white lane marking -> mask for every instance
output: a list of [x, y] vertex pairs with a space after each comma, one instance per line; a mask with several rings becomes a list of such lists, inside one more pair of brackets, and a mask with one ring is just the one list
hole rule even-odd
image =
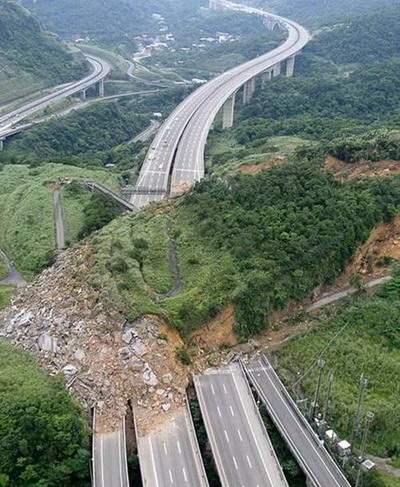
[[211, 384], [211, 390], [213, 394], [214, 396], [215, 394], [215, 392], [213, 384]]
[[231, 405], [229, 406], [230, 410], [232, 416], [235, 416], [232, 406]]
[[252, 465], [248, 455], [246, 455], [247, 461], [249, 465], [250, 469], [252, 469]]
[[206, 403], [203, 392], [202, 387], [201, 380], [198, 376], [194, 376], [194, 380], [196, 391], [198, 395], [199, 403], [204, 406], [201, 410], [204, 415], [204, 420], [206, 427], [207, 433], [209, 436], [210, 442], [212, 446], [212, 450], [215, 456], [215, 460], [217, 465], [218, 471], [220, 475], [222, 484], [224, 485], [228, 485], [228, 481], [224, 466], [219, 453], [218, 446], [213, 430], [211, 421], [207, 410]]
[[174, 482], [171, 470], [169, 468], [169, 472], [170, 482], [172, 485]]
[[100, 436], [100, 448], [101, 466], [101, 482], [103, 486], [105, 485], [104, 482], [104, 460], [103, 443], [103, 439], [101, 435]]
[[165, 454], [166, 455], [168, 455], [167, 446], [166, 448], [166, 444], [167, 443], [163, 442], [163, 446]]
[[227, 391], [225, 383], [223, 383], [223, 389], [225, 394], [227, 394]]
[[259, 443], [257, 439], [257, 435], [253, 433], [252, 423], [251, 422], [246, 408], [242, 398], [235, 374], [235, 370], [232, 370], [231, 373], [236, 390], [243, 410], [250, 430], [253, 434], [254, 441], [256, 445], [262, 464], [266, 472], [270, 485], [273, 486], [273, 482], [271, 478], [270, 474], [266, 465], [264, 459]]
[[155, 487], [159, 487], [159, 483], [157, 473], [154, 455], [152, 442], [150, 436], [148, 439], [150, 449], [151, 461], [152, 466], [153, 470], [154, 477], [155, 483]]
[[227, 442], [228, 444], [230, 442], [229, 437], [226, 430], [224, 430], [224, 434]]
[[237, 430], [238, 436], [241, 442], [243, 442], [243, 440], [240, 430], [239, 429]]
[[182, 455], [182, 452], [180, 442], [181, 441], [177, 440], [177, 447], [180, 455], [181, 453]]
[[217, 409], [219, 417], [223, 417], [222, 416], [219, 406], [217, 406]]
[[122, 433], [121, 428], [118, 433], [119, 448], [120, 452], [119, 456], [120, 476], [120, 485], [123, 486], [126, 484], [123, 481], [123, 475], [122, 473], [124, 469], [123, 464], [123, 458], [122, 460], [123, 450]]
[[236, 460], [234, 456], [232, 456], [233, 462], [236, 470], [238, 470], [238, 465]]
[[185, 468], [182, 468], [182, 470], [185, 482], [188, 482], [187, 474], [186, 473]]
[[[303, 437], [307, 440], [310, 445], [320, 459], [322, 464], [330, 475], [334, 481], [336, 485], [340, 485], [336, 480], [326, 464], [324, 460], [320, 455], [315, 446], [308, 436], [304, 432], [302, 427], [292, 412], [290, 407], [287, 407], [287, 410], [299, 428], [299, 430], [303, 432]], [[283, 404], [286, 404], [285, 400], [275, 385], [273, 381], [269, 376], [264, 365], [259, 361], [260, 366], [261, 364], [261, 369], [267, 378], [268, 382], [272, 385], [280, 399], [281, 399]], [[286, 431], [287, 436], [289, 436], [285, 427], [281, 424], [282, 428]], [[254, 376], [254, 371], [249, 372]], [[301, 456], [300, 452], [297, 453]], [[264, 392], [263, 394], [264, 398], [265, 396]], [[263, 391], [260, 386], [261, 391]]]

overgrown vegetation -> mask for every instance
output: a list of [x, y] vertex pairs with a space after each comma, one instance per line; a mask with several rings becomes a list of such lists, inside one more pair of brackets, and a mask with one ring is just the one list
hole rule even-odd
[[15, 291], [15, 289], [11, 286], [4, 285], [0, 285], [0, 310], [3, 309], [9, 305], [12, 297]]
[[[313, 331], [303, 334], [290, 342], [277, 354], [279, 361], [279, 370], [289, 385], [313, 363], [321, 355], [326, 362], [326, 370], [324, 374], [323, 395], [326, 388], [327, 370], [332, 370], [334, 374], [330, 420], [342, 437], [350, 438], [357, 404], [359, 380], [362, 372], [369, 380], [362, 420], [364, 422], [366, 411], [373, 411], [375, 415], [368, 442], [368, 451], [372, 454], [383, 457], [392, 457], [394, 462], [399, 461], [400, 453], [400, 440], [398, 426], [400, 419], [400, 410], [398, 398], [400, 391], [397, 378], [400, 372], [400, 276], [397, 270], [392, 282], [386, 285], [373, 297], [362, 296], [349, 299], [343, 306], [328, 310], [321, 316], [313, 320], [316, 327]], [[300, 385], [309, 398], [314, 394], [318, 372], [314, 369], [304, 379]], [[357, 437], [358, 447], [362, 438]], [[391, 485], [377, 483], [373, 485]]]
[[0, 485], [7, 487], [17, 486], [26, 487], [34, 485], [40, 487], [62, 485], [68, 487], [89, 486], [89, 459], [90, 461], [88, 430], [81, 410], [66, 391], [61, 380], [57, 378], [51, 378], [41, 371], [32, 357], [8, 344], [0, 341]]

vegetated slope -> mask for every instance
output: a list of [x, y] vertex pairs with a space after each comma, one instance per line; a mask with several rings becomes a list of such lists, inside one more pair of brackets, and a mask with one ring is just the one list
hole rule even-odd
[[168, 21], [187, 22], [189, 17], [202, 5], [207, 2], [200, 0], [191, 0], [183, 2], [176, 0], [88, 0], [84, 2], [77, 0], [63, 0], [56, 2], [49, 0], [23, 0], [23, 4], [34, 11], [46, 26], [66, 38], [70, 38], [76, 35], [83, 37], [88, 36], [94, 40], [105, 41], [118, 44], [131, 44], [134, 37], [140, 34], [158, 33], [158, 23], [151, 15], [157, 13], [164, 16]]
[[[400, 418], [400, 407], [398, 399], [400, 394], [398, 378], [400, 371], [400, 330], [398, 325], [400, 317], [400, 281], [398, 271], [393, 281], [387, 285], [374, 297], [362, 296], [349, 299], [346, 303], [326, 312], [314, 320], [315, 329], [291, 341], [277, 353], [280, 372], [290, 386], [298, 376], [308, 369], [325, 348], [322, 356], [326, 362], [322, 387], [322, 394], [326, 394], [327, 376], [328, 370], [332, 370], [334, 374], [329, 420], [341, 436], [350, 440], [359, 393], [359, 380], [362, 373], [369, 379], [363, 408], [362, 423], [356, 443], [359, 447], [366, 411], [372, 411], [376, 415], [368, 437], [367, 450], [370, 454], [386, 458], [391, 457], [393, 463], [398, 465], [400, 460], [399, 426]], [[314, 396], [318, 373], [315, 367], [303, 380], [301, 386], [309, 398]], [[377, 481], [369, 485], [392, 485]], [[324, 399], [320, 401], [322, 407]]]
[[135, 168], [137, 172], [144, 155], [141, 153], [144, 143], [125, 144], [150, 124], [153, 111], [159, 111], [161, 105], [166, 112], [174, 107], [185, 95], [186, 91], [179, 88], [161, 92], [148, 96], [127, 98], [116, 101], [96, 103], [89, 107], [72, 113], [64, 117], [54, 119], [30, 129], [7, 141], [4, 150], [0, 155], [0, 163], [26, 163], [38, 165], [48, 162], [60, 163], [89, 168], [109, 164], [119, 165], [119, 169]]
[[83, 76], [88, 69], [83, 59], [76, 57], [57, 41], [55, 37], [42, 31], [39, 24], [31, 14], [13, 1], [0, 0], [0, 102], [8, 101], [40, 88], [78, 79]]
[[[375, 131], [382, 129], [390, 145], [389, 131], [400, 129], [400, 121], [398, 113], [400, 86], [399, 79], [400, 71], [399, 46], [398, 41], [400, 34], [400, 12], [388, 8], [375, 15], [368, 15], [353, 18], [344, 26], [318, 34], [309, 45], [302, 56], [298, 58], [295, 76], [289, 79], [283, 77], [274, 80], [263, 89], [259, 89], [250, 103], [242, 108], [237, 115], [238, 122], [232, 130], [214, 135], [210, 154], [212, 163], [218, 165], [212, 169], [222, 172], [223, 164], [229, 162], [227, 168], [241, 163], [245, 157], [263, 162], [267, 158], [280, 153], [279, 137], [295, 137], [295, 146], [301, 145], [301, 139], [306, 143], [317, 142], [306, 155], [328, 153], [331, 147], [344, 145], [349, 137], [353, 137], [351, 144], [365, 146], [362, 138], [376, 139]], [[347, 42], [341, 42], [343, 34]], [[386, 24], [392, 26], [386, 31]]]
[[[267, 327], [267, 316], [272, 310], [281, 308], [290, 300], [304, 298], [315, 287], [324, 282], [331, 282], [343, 269], [350, 256], [378, 222], [393, 215], [400, 203], [400, 179], [346, 183], [341, 184], [312, 164], [298, 162], [284, 165], [253, 176], [240, 175], [223, 181], [216, 179], [201, 182], [196, 189], [175, 204], [167, 205], [156, 211], [148, 210], [126, 219], [118, 219], [92, 239], [96, 262], [91, 279], [104, 289], [104, 299], [114, 300], [131, 320], [149, 312], [164, 315], [184, 336], [212, 318], [228, 304], [234, 303], [236, 311], [236, 331], [240, 337], [245, 338]], [[171, 247], [176, 250], [183, 287], [171, 294], [167, 293], [176, 288], [169, 258]]]
[[349, 2], [346, 0], [328, 0], [324, 1], [316, 0], [256, 0], [256, 4], [273, 9], [282, 15], [291, 17], [313, 27], [317, 27], [324, 24], [331, 24], [361, 13], [365, 13], [373, 10], [378, 13], [382, 7], [398, 5], [398, 0], [353, 0]]
[[89, 462], [90, 458], [88, 430], [81, 410], [65, 389], [61, 380], [50, 377], [40, 370], [35, 360], [26, 353], [2, 341], [0, 347], [0, 485], [11, 486], [45, 485], [49, 486], [62, 485], [68, 487], [87, 486], [89, 477]]
[[[0, 174], [0, 245], [14, 262], [21, 273], [29, 279], [39, 272], [53, 260], [56, 252], [52, 197], [53, 189], [60, 186], [61, 181], [71, 179], [93, 179], [115, 188], [119, 187], [116, 178], [104, 170], [97, 170], [82, 169], [71, 166], [49, 164], [36, 168], [20, 165], [9, 165], [4, 167]], [[65, 188], [62, 192], [62, 201], [66, 230], [66, 237], [69, 242], [75, 242], [85, 225], [85, 210], [90, 204], [90, 193], [83, 189]]]

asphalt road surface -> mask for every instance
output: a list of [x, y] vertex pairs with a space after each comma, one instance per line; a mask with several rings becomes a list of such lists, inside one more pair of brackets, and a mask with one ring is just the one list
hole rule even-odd
[[99, 58], [92, 56], [85, 56], [92, 66], [93, 70], [89, 75], [78, 81], [64, 85], [55, 91], [39, 99], [30, 102], [15, 110], [0, 116], [0, 139], [5, 134], [16, 124], [22, 120], [38, 111], [42, 110], [51, 104], [60, 99], [64, 98], [88, 88], [102, 80], [110, 73], [111, 67], [107, 62]]
[[269, 414], [289, 446], [296, 459], [308, 478], [312, 480], [314, 485], [318, 487], [350, 487], [350, 485], [335, 462], [321, 443], [304, 417], [297, 408], [272, 367], [266, 359], [255, 359], [246, 366], [246, 371], [251, 381], [267, 408]]
[[[190, 185], [201, 178], [204, 173], [204, 149], [209, 130], [216, 115], [223, 104], [244, 82], [298, 52], [306, 45], [310, 38], [308, 32], [297, 24], [286, 19], [261, 11], [229, 2], [225, 2], [227, 8], [255, 15], [260, 15], [278, 22], [288, 31], [288, 39], [278, 48], [265, 55], [230, 70], [198, 88], [175, 109], [159, 130], [147, 155], [141, 170], [136, 187], [138, 194], [133, 195], [131, 201], [137, 207], [141, 207], [153, 201], [163, 199], [169, 192], [169, 177], [173, 166], [172, 193], [187, 189], [186, 184]], [[178, 151], [177, 158], [174, 164], [174, 157]]]
[[118, 431], [110, 433], [94, 433], [93, 442], [93, 487], [129, 487], [129, 482], [127, 468], [126, 447], [124, 426]]
[[265, 428], [250, 390], [241, 368], [237, 364], [231, 366], [193, 377], [199, 402], [204, 421], [221, 482], [223, 487], [283, 487], [288, 485], [284, 477]]
[[176, 412], [169, 422], [162, 425], [162, 430], [157, 430], [146, 435], [138, 438], [138, 445], [140, 465], [144, 487], [208, 487], [208, 484], [191, 419], [187, 408], [183, 408]]

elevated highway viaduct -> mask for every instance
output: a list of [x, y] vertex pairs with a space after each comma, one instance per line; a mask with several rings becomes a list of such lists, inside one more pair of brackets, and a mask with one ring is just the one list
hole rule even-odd
[[98, 85], [99, 96], [104, 96], [104, 80], [109, 75], [111, 68], [108, 62], [96, 57], [85, 55], [92, 67], [92, 72], [80, 80], [60, 87], [51, 93], [38, 99], [32, 101], [12, 111], [0, 116], [0, 150], [2, 149], [3, 141], [9, 136], [21, 130], [14, 130], [15, 125], [30, 116], [39, 111], [44, 109], [54, 102], [80, 92], [86, 97], [86, 90], [92, 86]]
[[162, 199], [163, 195], [174, 194], [186, 189], [204, 175], [204, 149], [209, 131], [218, 112], [224, 105], [224, 126], [229, 127], [233, 124], [234, 95], [244, 85], [244, 102], [249, 101], [255, 89], [255, 77], [263, 75], [263, 82], [281, 73], [281, 64], [286, 62], [286, 74], [291, 77], [294, 67], [294, 58], [310, 40], [308, 32], [298, 24], [282, 17], [257, 9], [221, 0], [212, 0], [209, 5], [213, 8], [228, 9], [262, 17], [266, 25], [270, 28], [277, 26], [287, 31], [288, 37], [282, 45], [266, 54], [232, 69], [219, 76], [197, 89], [176, 108], [160, 128], [143, 164], [136, 186], [137, 193], [132, 196], [131, 202], [138, 208], [153, 201]]

